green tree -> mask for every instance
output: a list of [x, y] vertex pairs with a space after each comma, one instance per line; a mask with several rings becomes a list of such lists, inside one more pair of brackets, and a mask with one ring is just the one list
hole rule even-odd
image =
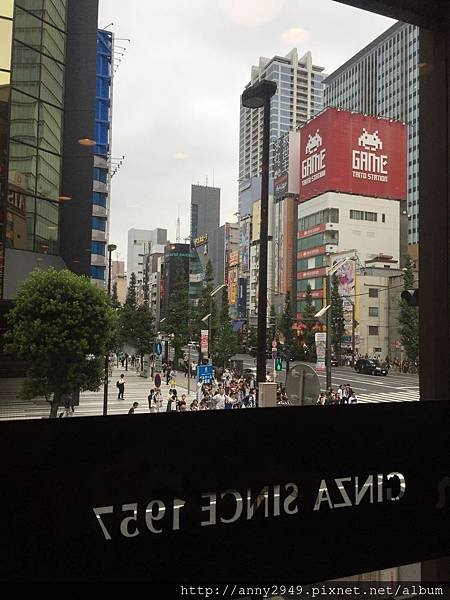
[[331, 333], [332, 337], [331, 342], [336, 356], [340, 356], [342, 343], [345, 332], [345, 321], [343, 309], [343, 301], [339, 293], [339, 281], [337, 275], [333, 273], [332, 277], [331, 300]]
[[278, 323], [278, 329], [284, 338], [284, 344], [283, 349], [286, 362], [286, 372], [289, 372], [289, 361], [296, 356], [296, 337], [293, 328], [293, 326], [296, 321], [292, 307], [290, 292], [288, 291], [285, 296], [284, 308]]
[[[419, 318], [418, 307], [410, 307], [405, 300], [401, 299], [399, 305], [400, 309], [399, 318], [399, 330], [401, 342], [405, 349], [408, 360], [414, 361], [418, 359], [419, 353]], [[413, 289], [415, 285], [413, 268], [414, 264], [411, 257], [407, 256], [403, 276], [404, 284], [404, 290], [408, 290]]]
[[117, 284], [117, 282], [114, 282], [112, 289], [112, 294], [111, 299], [113, 308], [118, 309], [122, 306], [121, 305], [118, 299]]
[[104, 356], [109, 351], [116, 318], [110, 299], [104, 291], [91, 284], [87, 278], [78, 276], [66, 270], [58, 271], [50, 269], [46, 271], [35, 270], [20, 286], [14, 308], [8, 314], [9, 330], [6, 335], [6, 351], [25, 361], [29, 365], [25, 382], [22, 391], [22, 397], [27, 400], [44, 394], [48, 400], [52, 394], [50, 418], [56, 418], [62, 395], [77, 391], [98, 390], [104, 377]]
[[132, 272], [130, 279], [125, 303], [120, 310], [119, 317], [119, 344], [122, 346], [127, 344], [135, 348], [136, 336], [136, 314], [138, 306], [137, 303], [136, 280], [136, 275]]
[[305, 301], [302, 317], [302, 323], [304, 324], [303, 337], [303, 341], [306, 347], [306, 359], [312, 362], [316, 362], [315, 333], [315, 327], [317, 323], [317, 320], [314, 315], [316, 314], [317, 310], [313, 302], [311, 286], [308, 284], [306, 292]]
[[136, 309], [134, 320], [134, 346], [140, 356], [141, 362], [141, 371], [143, 368], [143, 358], [145, 354], [150, 354], [152, 351], [152, 346], [154, 342], [155, 334], [153, 314], [150, 308], [145, 303]]
[[222, 303], [215, 335], [213, 357], [214, 364], [220, 367], [225, 367], [232, 356], [238, 352], [239, 348], [239, 340], [237, 334], [233, 330], [229, 314], [228, 293], [227, 288], [224, 288], [222, 295]]
[[182, 259], [177, 259], [174, 265], [175, 273], [175, 283], [169, 299], [166, 320], [163, 327], [168, 334], [174, 334], [173, 346], [175, 351], [175, 365], [183, 355], [182, 348], [189, 340], [190, 329], [189, 324], [189, 285], [184, 275], [184, 268]]

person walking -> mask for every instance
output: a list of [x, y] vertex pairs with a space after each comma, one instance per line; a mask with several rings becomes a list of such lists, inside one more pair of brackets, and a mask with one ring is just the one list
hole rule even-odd
[[148, 396], [148, 400], [149, 412], [155, 412], [156, 407], [155, 404], [156, 404], [155, 391], [156, 390], [152, 389], [151, 388], [150, 393]]
[[339, 404], [343, 404], [344, 402], [343, 394], [344, 388], [343, 384], [340, 384], [337, 391], [338, 402]]
[[129, 409], [128, 414], [134, 414], [139, 404], [138, 402], [134, 402], [131, 408]]
[[349, 395], [348, 388], [348, 384], [344, 384], [346, 385], [342, 386], [342, 400], [343, 404], [347, 404], [348, 403]]
[[170, 380], [171, 368], [167, 366], [165, 375], [166, 379], [166, 385], [169, 385]]
[[118, 394], [118, 399], [124, 399], [125, 381], [124, 376], [125, 375], [121, 374], [120, 379], [117, 381], [116, 385], [119, 391]]

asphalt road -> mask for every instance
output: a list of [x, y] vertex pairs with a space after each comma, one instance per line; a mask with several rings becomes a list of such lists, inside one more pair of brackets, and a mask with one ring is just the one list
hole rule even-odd
[[[332, 385], [335, 390], [341, 384], [349, 384], [357, 395], [360, 402], [384, 402], [415, 401], [419, 400], [419, 375], [401, 374], [395, 371], [391, 371], [386, 377], [360, 374], [356, 373], [355, 370], [349, 367], [336, 367], [332, 369]], [[236, 355], [236, 358], [243, 360], [245, 368], [256, 366], [256, 359], [248, 355]], [[326, 389], [326, 377], [325, 373], [318, 373], [322, 391]], [[286, 372], [284, 371], [276, 374], [276, 381], [284, 383], [286, 376]], [[267, 360], [267, 371], [273, 372], [273, 360]], [[293, 362], [290, 367], [295, 366], [299, 362]]]

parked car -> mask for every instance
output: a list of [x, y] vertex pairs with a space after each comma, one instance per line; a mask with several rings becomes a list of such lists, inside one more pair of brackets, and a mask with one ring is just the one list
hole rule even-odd
[[360, 373], [375, 375], [380, 375], [387, 376], [389, 370], [384, 366], [382, 366], [378, 360], [372, 359], [358, 359], [354, 367], [356, 372]]

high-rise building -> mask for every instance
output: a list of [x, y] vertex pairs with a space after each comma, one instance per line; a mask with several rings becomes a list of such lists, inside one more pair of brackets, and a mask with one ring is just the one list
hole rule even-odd
[[408, 124], [408, 183], [407, 210], [410, 216], [408, 228], [408, 244], [417, 244], [419, 240], [419, 78], [418, 70], [419, 56], [419, 29], [413, 25], [397, 22], [336, 70], [325, 79], [325, 105], [402, 121]]
[[166, 246], [164, 252], [164, 258], [162, 264], [160, 294], [160, 319], [166, 318], [168, 313], [169, 304], [169, 300], [178, 282], [181, 282], [188, 296], [189, 290], [189, 274], [190, 252], [190, 245], [177, 243], [173, 244], [169, 242]]
[[111, 173], [111, 140], [112, 98], [114, 63], [114, 36], [111, 31], [99, 30], [97, 34], [97, 53], [95, 127], [95, 137], [93, 181], [92, 210], [91, 276], [91, 281], [105, 287], [106, 281], [107, 241], [109, 237], [110, 193]]
[[[260, 80], [265, 79], [275, 81], [278, 85], [278, 89], [271, 102], [270, 135], [271, 141], [278, 139], [282, 134], [305, 123], [322, 110], [323, 106], [323, 68], [313, 64], [311, 52], [307, 52], [303, 57], [299, 58], [295, 48], [284, 57], [276, 56], [270, 59], [261, 57], [258, 66], [253, 66], [251, 70], [251, 79], [246, 88]], [[240, 181], [259, 175], [262, 157], [263, 109], [250, 109], [241, 106], [240, 113], [239, 174]]]
[[23, 0], [5, 0], [0, 3], [0, 298], [13, 299], [20, 282], [37, 266], [44, 269], [50, 266], [60, 269], [66, 266], [80, 274], [90, 275], [92, 200], [92, 175], [94, 163], [93, 149], [79, 145], [79, 139], [95, 139], [95, 89], [98, 0], [54, 0], [45, 2], [31, 2]]
[[144, 262], [144, 255], [153, 252], [157, 252], [164, 253], [164, 249], [167, 243], [167, 230], [158, 228], [153, 230], [133, 229], [128, 230], [127, 276], [130, 278], [132, 273], [136, 274], [137, 286], [143, 284]]
[[197, 185], [191, 185], [191, 221], [190, 234], [192, 240], [213, 231], [219, 227], [220, 221], [220, 188]]
[[[401, 205], [407, 194], [407, 128], [402, 122], [354, 113], [329, 107], [300, 130], [300, 181], [299, 192], [297, 266], [298, 318], [303, 313], [308, 286], [312, 289], [312, 297], [317, 308], [322, 307], [325, 297], [324, 280], [333, 255], [355, 257], [361, 266], [377, 256], [389, 257], [393, 264], [399, 266], [401, 244], [400, 237]], [[349, 262], [338, 276], [347, 297], [354, 293], [354, 264]]]

